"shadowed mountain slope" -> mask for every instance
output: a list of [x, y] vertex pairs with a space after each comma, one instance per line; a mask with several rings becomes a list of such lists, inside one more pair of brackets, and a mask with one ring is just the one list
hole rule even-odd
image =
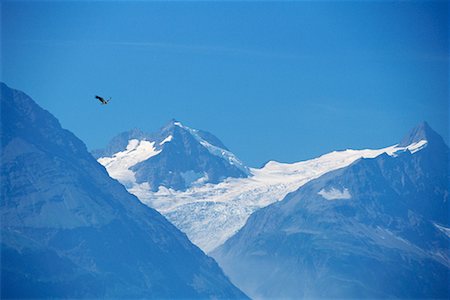
[[422, 145], [413, 151], [399, 151], [393, 156], [383, 154], [374, 158], [360, 159], [349, 166], [326, 174], [306, 184], [296, 191], [286, 196], [283, 201], [275, 203], [252, 214], [244, 227], [212, 254], [237, 286], [252, 297], [259, 298], [385, 298], [448, 298], [450, 262], [449, 255], [449, 149], [440, 136], [424, 123], [413, 130], [401, 143]]
[[156, 211], [144, 205], [135, 197], [129, 194], [121, 184], [109, 177], [105, 169], [88, 153], [84, 144], [70, 132], [61, 128], [59, 122], [48, 112], [42, 109], [25, 94], [1, 84], [1, 204], [1, 298], [228, 298], [247, 298], [244, 294], [231, 284], [213, 259], [208, 257]]

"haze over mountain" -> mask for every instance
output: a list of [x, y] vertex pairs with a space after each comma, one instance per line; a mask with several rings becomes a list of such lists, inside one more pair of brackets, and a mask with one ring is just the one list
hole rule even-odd
[[110, 178], [105, 170], [90, 154], [83, 143], [70, 132], [62, 128], [56, 118], [41, 108], [28, 96], [1, 83], [1, 174], [1, 298], [217, 298], [247, 298], [242, 292], [232, 285], [213, 259], [207, 256], [189, 241], [187, 237], [156, 211], [144, 205], [118, 182]]
[[413, 150], [397, 151], [394, 155], [382, 154], [373, 158], [359, 159], [347, 167], [330, 172], [306, 184], [280, 201], [253, 213], [240, 231], [212, 253], [235, 284], [252, 297], [260, 299], [283, 298], [295, 299], [314, 298], [448, 298], [450, 266], [449, 247], [450, 236], [449, 205], [449, 149], [440, 136], [423, 122], [403, 139], [399, 146], [414, 144], [422, 146]]

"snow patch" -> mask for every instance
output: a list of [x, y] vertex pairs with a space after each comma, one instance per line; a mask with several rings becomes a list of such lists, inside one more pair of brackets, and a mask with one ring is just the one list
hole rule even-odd
[[136, 139], [128, 140], [128, 144], [125, 151], [116, 153], [111, 157], [102, 157], [98, 159], [98, 162], [106, 168], [110, 176], [118, 180], [128, 188], [133, 186], [136, 182], [136, 180], [134, 172], [128, 169], [140, 162], [144, 161], [153, 156], [159, 154], [162, 150], [156, 150], [154, 146], [155, 143], [144, 140], [140, 141]]
[[342, 189], [344, 190], [335, 189], [337, 188], [333, 188], [326, 190], [327, 189], [322, 189], [317, 193], [327, 200], [350, 199], [351, 199], [351, 195], [348, 189], [346, 188]]
[[425, 140], [421, 140], [421, 141], [414, 143], [408, 146], [407, 145], [407, 149], [412, 153], [415, 153], [421, 150], [426, 147], [427, 143], [427, 141]]
[[385, 152], [389, 155], [395, 157], [397, 156], [397, 153], [407, 151], [411, 152], [413, 154], [425, 148], [426, 147], [428, 142], [425, 140], [421, 140], [421, 141], [413, 143], [412, 144], [405, 147], [398, 147], [398, 145], [397, 145], [387, 148], [388, 150]]
[[164, 139], [164, 140], [159, 143], [159, 145], [162, 145], [166, 143], [171, 141], [173, 138], [172, 134], [171, 136], [170, 134], [169, 136]]

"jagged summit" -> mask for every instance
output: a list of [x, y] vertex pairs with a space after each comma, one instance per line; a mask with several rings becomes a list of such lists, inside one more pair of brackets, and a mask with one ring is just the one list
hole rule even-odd
[[184, 190], [197, 183], [217, 183], [229, 177], [240, 178], [250, 176], [250, 171], [220, 140], [211, 133], [189, 127], [177, 120], [172, 119], [156, 133], [146, 133], [139, 130], [128, 131], [115, 137], [105, 149], [92, 152], [99, 162], [105, 166], [111, 176], [119, 180], [129, 188], [133, 186], [148, 183], [152, 191], [157, 191], [161, 186], [177, 190]]
[[[180, 171], [174, 175], [171, 171], [169, 163], [165, 163], [167, 167], [151, 169], [141, 173], [134, 173], [133, 182], [130, 186], [126, 181], [117, 176], [126, 175], [128, 165], [118, 166], [116, 170], [114, 164], [108, 165], [109, 161], [102, 161], [107, 167], [110, 174], [126, 185], [129, 191], [139, 197], [141, 201], [152, 207], [157, 209], [189, 236], [192, 241], [208, 252], [222, 243], [244, 225], [248, 215], [255, 210], [281, 199], [288, 193], [294, 191], [300, 186], [310, 180], [330, 171], [347, 166], [361, 158], [371, 158], [381, 155], [386, 152], [388, 156], [398, 156], [405, 152], [414, 154], [423, 150], [427, 150], [426, 142], [400, 147], [396, 145], [380, 149], [374, 149], [335, 151], [311, 160], [290, 164], [271, 161], [265, 164], [259, 169], [251, 169], [251, 177], [221, 181], [219, 185], [211, 184], [204, 184], [195, 172]], [[186, 149], [179, 145], [183, 135], [187, 140], [191, 140], [195, 136], [204, 143], [207, 139], [209, 144], [220, 145], [200, 131], [191, 128], [177, 120], [173, 120], [165, 125], [159, 132], [160, 136], [158, 141], [166, 141], [160, 149], [157, 141], [154, 145], [155, 149], [163, 151], [153, 158], [168, 157], [164, 152], [169, 151], [177, 157], [176, 149]], [[168, 191], [163, 188], [158, 191], [153, 185], [149, 187], [144, 183], [149, 182], [158, 184], [158, 179], [161, 187], [176, 186], [178, 175], [183, 175], [188, 188], [184, 188]], [[151, 177], [152, 169], [160, 173], [148, 181], [145, 176]], [[136, 168], [131, 166], [131, 172], [143, 167], [139, 164]], [[220, 210], [220, 221], [216, 216]], [[144, 184], [137, 183], [136, 179], [140, 180]], [[167, 175], [167, 182], [162, 180]], [[135, 154], [140, 151], [129, 151]], [[178, 133], [174, 138], [174, 132]], [[169, 183], [168, 179], [174, 180]]]
[[[390, 298], [449, 298], [448, 274], [450, 269], [449, 244], [449, 203], [448, 146], [438, 143], [441, 139], [424, 122], [404, 140], [404, 147], [394, 146], [373, 156], [357, 160], [347, 166], [326, 173], [310, 181], [283, 199], [253, 213], [240, 230], [223, 244], [210, 253], [221, 265], [236, 285], [253, 298], [267, 299]], [[333, 156], [334, 163], [339, 157]]]
[[42, 139], [47, 139], [49, 143], [46, 145], [46, 149], [59, 156], [70, 155], [82, 152], [86, 152], [86, 146], [70, 132], [61, 128], [59, 121], [47, 111], [38, 106], [34, 101], [21, 91], [9, 88], [5, 83], [1, 83], [0, 88], [1, 92], [0, 95], [2, 101], [1, 106], [1, 122], [0, 133], [2, 145], [6, 145], [13, 139], [19, 139], [29, 138], [38, 143]]
[[197, 129], [192, 128], [179, 121], [175, 119], [171, 119], [167, 124], [160, 129], [160, 138], [167, 138], [167, 136], [176, 132], [183, 132], [188, 133], [193, 136], [203, 140], [215, 146], [228, 151], [230, 150], [215, 136], [209, 132]]
[[160, 132], [169, 132], [181, 127], [181, 122], [173, 118], [172, 117], [162, 128], [161, 126]]
[[426, 141], [430, 144], [445, 144], [443, 138], [436, 132], [432, 129], [426, 121], [423, 121], [411, 130], [402, 140], [399, 145], [401, 147], [405, 147], [415, 143], [418, 143], [422, 141]]

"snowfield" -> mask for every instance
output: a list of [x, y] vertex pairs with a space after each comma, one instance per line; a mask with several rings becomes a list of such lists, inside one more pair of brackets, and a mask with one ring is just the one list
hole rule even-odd
[[99, 158], [98, 161], [100, 164], [104, 165], [111, 177], [116, 179], [122, 183], [126, 188], [131, 187], [137, 182], [134, 173], [129, 168], [147, 159], [160, 153], [160, 151], [157, 151], [154, 146], [154, 142], [150, 142], [145, 140], [140, 141], [136, 139], [133, 139], [129, 141], [125, 151], [116, 153], [111, 157], [107, 157]]
[[[281, 200], [289, 193], [294, 191], [309, 181], [329, 172], [349, 165], [360, 158], [372, 158], [384, 153], [395, 157], [398, 151], [409, 151], [413, 153], [426, 147], [427, 141], [423, 140], [406, 147], [400, 147], [396, 145], [382, 149], [370, 150], [372, 149], [335, 151], [310, 160], [289, 164], [270, 161], [262, 169], [250, 168], [251, 177], [245, 178], [229, 178], [218, 184], [204, 184], [201, 177], [193, 183], [192, 187], [184, 191], [176, 191], [161, 186], [157, 192], [152, 192], [148, 183], [137, 184], [129, 169], [133, 165], [159, 153], [155, 150], [152, 143], [148, 141], [130, 141], [126, 151], [117, 153], [110, 157], [104, 157], [97, 160], [107, 168], [111, 177], [118, 179], [127, 187], [128, 191], [135, 195], [145, 204], [159, 211], [181, 230], [186, 233], [191, 241], [207, 253], [219, 246], [243, 227], [251, 213], [274, 202]], [[229, 152], [225, 154], [232, 163], [240, 162]], [[343, 190], [343, 198], [349, 197]], [[171, 142], [169, 137], [165, 142]]]

